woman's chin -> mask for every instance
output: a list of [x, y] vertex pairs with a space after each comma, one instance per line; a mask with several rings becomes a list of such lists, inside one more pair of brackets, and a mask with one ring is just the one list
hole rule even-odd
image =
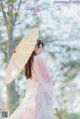
[[39, 56], [41, 53], [38, 53]]
[[42, 53], [40, 52], [41, 53], [36, 53], [36, 55], [40, 55]]

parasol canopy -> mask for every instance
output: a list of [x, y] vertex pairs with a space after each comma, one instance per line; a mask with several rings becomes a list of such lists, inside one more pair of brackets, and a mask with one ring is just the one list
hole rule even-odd
[[34, 49], [36, 43], [39, 36], [39, 30], [36, 26], [35, 28], [32, 28], [32, 29], [28, 31], [29, 32], [25, 34], [27, 35], [25, 35], [17, 46], [13, 53], [13, 55], [11, 57], [6, 70], [6, 76], [5, 83], [8, 84], [12, 82], [18, 75], [24, 67], [24, 66], [28, 60], [31, 54]]

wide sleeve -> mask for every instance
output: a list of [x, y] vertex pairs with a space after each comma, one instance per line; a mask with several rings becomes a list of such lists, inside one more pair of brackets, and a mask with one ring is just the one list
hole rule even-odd
[[50, 80], [53, 81], [54, 81], [54, 79], [49, 65], [46, 60], [47, 59], [44, 59], [40, 57], [40, 59], [41, 59], [45, 69], [47, 72], [47, 74]]
[[33, 64], [33, 70], [36, 80], [38, 80], [43, 87], [47, 92], [49, 94], [52, 92], [53, 88], [52, 80], [51, 77], [52, 77], [49, 73], [44, 63], [43, 64], [43, 60], [39, 57], [37, 55], [34, 59]]
[[53, 85], [55, 84], [52, 72], [49, 65], [46, 60], [46, 59], [41, 58], [42, 61], [44, 65], [44, 67], [47, 73], [47, 76]]

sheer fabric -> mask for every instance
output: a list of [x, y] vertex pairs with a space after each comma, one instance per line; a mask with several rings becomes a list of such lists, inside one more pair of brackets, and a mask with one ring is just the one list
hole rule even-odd
[[32, 80], [27, 80], [26, 87], [26, 92], [25, 97], [23, 101], [19, 106], [12, 114], [12, 115], [9, 116], [8, 119], [54, 119], [53, 114], [52, 106], [53, 104], [53, 80], [52, 75], [49, 68], [44, 59], [39, 56], [35, 56], [33, 61], [32, 74], [33, 77]]

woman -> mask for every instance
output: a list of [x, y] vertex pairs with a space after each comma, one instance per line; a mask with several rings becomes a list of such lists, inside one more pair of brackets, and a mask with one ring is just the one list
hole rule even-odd
[[35, 46], [34, 50], [31, 55], [28, 61], [25, 65], [24, 67], [25, 69], [25, 75], [27, 82], [26, 92], [25, 97], [23, 101], [20, 105], [13, 113], [9, 118], [10, 119], [53, 119], [53, 112], [52, 108], [53, 100], [53, 82], [52, 75], [49, 68], [46, 64], [45, 60], [38, 55], [41, 53], [42, 49], [44, 46], [43, 42], [41, 40], [37, 40], [37, 42]]

